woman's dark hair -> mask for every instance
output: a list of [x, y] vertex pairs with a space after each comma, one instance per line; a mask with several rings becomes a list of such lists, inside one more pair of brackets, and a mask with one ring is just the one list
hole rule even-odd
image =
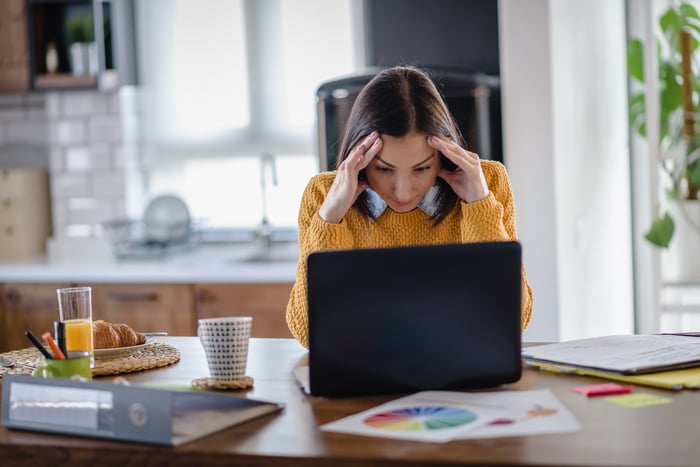
[[[351, 150], [360, 140], [374, 131], [394, 137], [403, 137], [414, 131], [430, 135], [441, 135], [464, 146], [464, 141], [444, 100], [427, 71], [411, 66], [399, 66], [386, 69], [378, 73], [359, 93], [353, 105], [340, 146], [335, 168], [349, 156]], [[435, 224], [440, 223], [451, 211], [459, 199], [450, 186], [439, 176], [435, 181], [438, 188], [436, 220]], [[352, 206], [369, 218], [374, 218], [369, 208], [367, 195], [363, 192]], [[441, 163], [450, 166], [451, 162], [441, 154]]]

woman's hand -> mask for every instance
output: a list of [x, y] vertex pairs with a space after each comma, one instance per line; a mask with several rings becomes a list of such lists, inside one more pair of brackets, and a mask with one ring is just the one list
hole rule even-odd
[[336, 177], [319, 211], [319, 215], [327, 222], [336, 224], [340, 222], [361, 193], [369, 186], [365, 180], [359, 180], [359, 174], [371, 161], [378, 153], [382, 146], [382, 141], [376, 130], [361, 140], [351, 151], [347, 158], [342, 162], [338, 168]]
[[435, 136], [429, 136], [427, 140], [428, 145], [442, 153], [457, 166], [455, 170], [451, 171], [442, 166], [438, 175], [446, 181], [460, 198], [468, 203], [476, 202], [488, 196], [489, 190], [480, 162], [479, 156], [475, 153], [468, 151], [447, 138]]

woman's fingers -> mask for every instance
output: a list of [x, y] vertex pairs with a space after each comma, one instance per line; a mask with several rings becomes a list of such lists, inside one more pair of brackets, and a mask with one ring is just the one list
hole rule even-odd
[[320, 209], [319, 213], [324, 220], [333, 223], [339, 223], [360, 194], [369, 186], [366, 181], [358, 179], [360, 171], [365, 168], [381, 149], [382, 142], [378, 132], [372, 132], [353, 148], [348, 156], [339, 166], [336, 177]]
[[442, 167], [438, 175], [445, 180], [453, 189], [460, 198], [467, 202], [473, 202], [482, 199], [488, 195], [489, 191], [481, 166], [478, 154], [468, 151], [457, 144], [445, 138], [433, 136], [428, 138], [428, 144], [433, 148], [438, 150], [456, 165], [456, 169], [451, 171]]
[[350, 162], [354, 162], [358, 168], [358, 171], [366, 167], [373, 158], [374, 158], [381, 148], [382, 142], [378, 132], [374, 131], [367, 136], [357, 145], [353, 149], [349, 158]]
[[459, 167], [466, 170], [479, 162], [479, 158], [478, 154], [468, 151], [459, 145], [448, 139], [435, 136], [430, 136], [427, 141], [430, 146], [438, 150]]

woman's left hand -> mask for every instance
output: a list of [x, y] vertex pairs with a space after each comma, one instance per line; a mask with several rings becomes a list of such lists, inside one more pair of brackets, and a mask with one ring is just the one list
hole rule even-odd
[[431, 136], [426, 139], [429, 146], [439, 151], [443, 154], [457, 166], [455, 170], [451, 171], [441, 166], [438, 176], [444, 179], [461, 199], [468, 203], [476, 202], [488, 196], [489, 190], [480, 162], [479, 156], [475, 153], [468, 151], [452, 141], [444, 137]]

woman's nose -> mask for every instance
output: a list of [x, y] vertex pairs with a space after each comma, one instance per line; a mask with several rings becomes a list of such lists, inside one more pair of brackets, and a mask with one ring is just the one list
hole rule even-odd
[[411, 198], [411, 181], [405, 177], [398, 177], [395, 182], [394, 189], [394, 194], [397, 201], [405, 201]]

